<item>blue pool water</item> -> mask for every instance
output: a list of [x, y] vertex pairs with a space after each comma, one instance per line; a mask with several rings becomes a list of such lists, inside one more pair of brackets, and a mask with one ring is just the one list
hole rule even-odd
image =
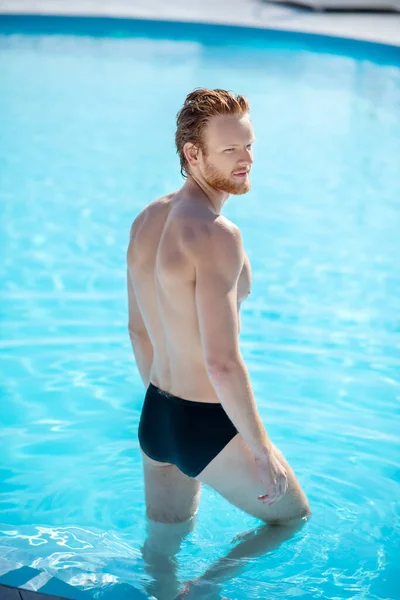
[[[128, 340], [125, 286], [125, 255], [130, 225], [137, 212], [149, 201], [182, 185], [173, 143], [175, 114], [189, 91], [198, 86], [230, 88], [248, 96], [257, 137], [251, 193], [229, 200], [224, 213], [241, 227], [254, 274], [253, 292], [243, 307], [241, 345], [264, 424], [296, 472], [313, 508], [313, 517], [300, 532], [273, 552], [241, 561], [238, 571], [222, 583], [220, 594], [233, 600], [295, 598], [400, 599], [400, 433], [400, 55], [395, 49], [302, 36], [135, 22], [3, 18], [0, 24], [0, 139], [1, 271], [0, 556], [38, 568], [83, 589], [105, 590], [114, 581], [127, 582], [144, 591], [148, 576], [140, 553], [145, 536], [142, 470], [136, 433], [144, 393]], [[196, 529], [184, 542], [178, 556], [180, 581], [196, 577], [233, 548], [236, 537], [259, 524], [204, 488]]]

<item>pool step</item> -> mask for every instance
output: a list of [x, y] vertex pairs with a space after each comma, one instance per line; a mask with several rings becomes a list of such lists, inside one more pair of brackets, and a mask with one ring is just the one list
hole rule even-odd
[[59, 597], [41, 594], [41, 593], [10, 586], [0, 585], [0, 600], [67, 600], [67, 599]]
[[147, 596], [129, 584], [123, 583], [115, 583], [102, 590], [96, 589], [84, 591], [50, 575], [45, 571], [26, 566], [10, 561], [4, 557], [0, 557], [0, 600], [60, 600], [93, 600], [94, 596], [98, 600], [149, 600]]

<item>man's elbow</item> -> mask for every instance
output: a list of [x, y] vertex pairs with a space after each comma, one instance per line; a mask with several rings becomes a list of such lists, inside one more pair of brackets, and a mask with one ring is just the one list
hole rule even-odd
[[241, 356], [235, 352], [225, 356], [209, 357], [206, 360], [206, 368], [209, 376], [213, 379], [220, 380], [230, 378], [235, 373], [243, 367]]

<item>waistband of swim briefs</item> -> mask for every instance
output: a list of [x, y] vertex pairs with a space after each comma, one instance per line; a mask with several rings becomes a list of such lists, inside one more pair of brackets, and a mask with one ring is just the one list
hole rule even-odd
[[159, 388], [150, 382], [148, 389], [159, 396], [165, 397], [166, 399], [170, 400], [179, 405], [187, 407], [201, 407], [205, 408], [210, 407], [210, 409], [222, 409], [221, 403], [209, 403], [205, 402], [193, 401], [181, 398], [164, 391]]

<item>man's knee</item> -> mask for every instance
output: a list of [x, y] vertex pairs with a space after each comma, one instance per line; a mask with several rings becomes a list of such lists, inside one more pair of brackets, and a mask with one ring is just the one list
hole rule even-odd
[[183, 524], [189, 521], [194, 515], [194, 513], [189, 512], [180, 512], [170, 509], [166, 510], [162, 508], [158, 507], [147, 507], [146, 514], [150, 522], [157, 523], [161, 525], [178, 525]]
[[144, 549], [147, 553], [151, 551], [160, 554], [172, 555], [179, 551], [182, 540], [193, 530], [195, 523], [195, 517], [184, 521], [179, 521], [172, 522], [147, 520], [147, 538]]
[[308, 504], [302, 504], [298, 506], [289, 511], [286, 511], [280, 515], [276, 519], [268, 520], [269, 524], [274, 525], [281, 525], [291, 527], [295, 529], [301, 528], [310, 518], [312, 514]]
[[266, 511], [266, 517], [261, 519], [267, 523], [273, 525], [283, 525], [296, 527], [301, 526], [311, 517], [311, 511], [306, 497], [302, 492], [293, 494], [288, 491], [285, 496], [280, 499], [275, 505], [272, 505], [272, 510]]

